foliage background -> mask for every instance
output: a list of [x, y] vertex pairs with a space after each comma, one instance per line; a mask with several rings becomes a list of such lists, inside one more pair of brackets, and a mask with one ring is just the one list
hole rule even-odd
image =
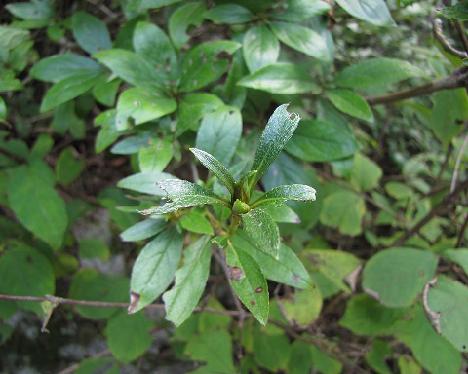
[[[2, 4], [0, 34], [0, 334], [0, 371], [7, 373], [183, 372], [212, 373], [312, 372], [457, 373], [466, 369], [468, 297], [467, 285], [468, 251], [466, 246], [467, 69], [466, 2], [353, 0], [225, 1], [187, 2], [172, 0], [70, 1], [34, 1]], [[279, 224], [282, 240], [305, 265], [286, 263], [316, 287], [303, 289], [296, 279], [288, 283], [270, 258], [256, 258], [270, 286], [270, 322], [264, 327], [243, 313], [225, 278], [221, 251], [205, 264], [210, 271], [206, 288], [194, 314], [178, 327], [166, 319], [161, 301], [130, 317], [123, 308], [88, 308], [49, 298], [45, 303], [6, 300], [5, 295], [34, 296], [55, 295], [72, 299], [127, 303], [132, 269], [140, 249], [161, 232], [162, 222], [154, 219], [135, 227], [141, 218], [137, 211], [158, 203], [164, 195], [155, 183], [172, 175], [219, 189], [215, 179], [195, 161], [188, 149], [194, 145], [215, 155], [237, 176], [250, 167], [258, 138], [273, 110], [284, 102], [302, 118], [294, 137], [258, 184], [263, 191], [281, 184], [304, 183], [318, 190], [315, 203], [292, 203], [269, 212]], [[215, 230], [206, 209], [195, 209], [170, 218], [183, 234], [184, 247]], [[156, 280], [171, 284], [175, 272], [162, 267]], [[40, 333], [45, 318], [49, 332]]]

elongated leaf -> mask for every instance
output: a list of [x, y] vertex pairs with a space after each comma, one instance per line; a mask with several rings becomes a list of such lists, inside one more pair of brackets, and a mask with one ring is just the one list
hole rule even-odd
[[99, 62], [100, 62], [106, 66], [116, 75], [125, 81], [135, 86], [149, 88], [147, 89], [160, 91], [162, 78], [158, 75], [156, 71], [146, 59], [139, 55], [133, 52], [121, 49], [113, 49], [100, 52], [95, 55]]
[[286, 201], [290, 200], [301, 201], [316, 200], [316, 193], [315, 189], [309, 186], [300, 184], [294, 184], [292, 185], [285, 185], [276, 187], [262, 195], [259, 199], [252, 204], [252, 207], [263, 205], [280, 204]]
[[354, 117], [370, 122], [373, 120], [373, 115], [370, 106], [364, 98], [358, 94], [350, 90], [333, 90], [327, 93], [327, 95], [335, 107], [341, 111]]
[[232, 243], [236, 248], [240, 248], [245, 252], [249, 253], [254, 259], [260, 268], [262, 273], [267, 279], [278, 282], [287, 284], [297, 288], [303, 289], [311, 286], [311, 281], [307, 271], [302, 263], [291, 248], [283, 244], [280, 245], [278, 259], [260, 250], [253, 244], [251, 239], [240, 229], [232, 239]]
[[157, 183], [159, 181], [166, 180], [173, 177], [172, 175], [167, 173], [161, 172], [141, 172], [136, 174], [131, 175], [119, 181], [117, 185], [118, 187], [127, 189], [156, 196], [165, 196], [165, 192], [161, 189]]
[[348, 13], [357, 18], [362, 19], [366, 21], [379, 26], [390, 25], [394, 25], [395, 23], [392, 18], [390, 13], [384, 0], [336, 0], [337, 3]]
[[184, 254], [184, 264], [176, 273], [175, 278], [176, 278], [174, 287], [163, 295], [163, 299], [166, 307], [166, 318], [174, 323], [177, 327], [188, 318], [198, 303], [203, 293], [209, 275], [211, 254], [211, 244], [208, 236], [204, 236], [185, 249]]
[[187, 181], [175, 179], [163, 180], [165, 181], [158, 182], [159, 187], [166, 193], [166, 197], [173, 201], [171, 202], [159, 207], [155, 207], [143, 210], [141, 213], [146, 214], [163, 214], [172, 212], [182, 208], [205, 205], [208, 204], [216, 204], [227, 205], [227, 203], [220, 199], [220, 198], [210, 191], [201, 186]]
[[270, 24], [271, 27], [278, 39], [290, 47], [309, 56], [317, 58], [326, 61], [330, 60], [326, 37], [311, 29], [295, 23], [275, 21]]
[[216, 96], [211, 94], [201, 93], [190, 94], [184, 95], [178, 103], [177, 114], [177, 123], [176, 134], [178, 135], [188, 130], [196, 131], [199, 127], [200, 121], [203, 117], [203, 116], [212, 111], [224, 106], [223, 101]]
[[71, 53], [65, 53], [65, 54], [47, 57], [39, 61], [33, 66], [29, 72], [32, 77], [39, 80], [56, 83], [72, 76], [92, 72], [98, 73], [102, 69], [97, 62], [89, 58]]
[[172, 40], [177, 48], [179, 48], [189, 40], [189, 37], [186, 32], [186, 31], [190, 25], [196, 26], [200, 25], [203, 20], [206, 9], [205, 5], [199, 1], [189, 2], [179, 7], [171, 16], [169, 20], [169, 32]]
[[151, 62], [158, 70], [158, 74], [165, 74], [168, 68], [172, 68], [176, 62], [176, 55], [174, 47], [168, 37], [163, 30], [156, 25], [152, 23], [144, 21], [140, 21], [137, 25], [133, 37], [133, 45], [137, 53], [143, 56]]
[[347, 67], [337, 74], [334, 81], [337, 86], [342, 87], [360, 90], [364, 90], [374, 88], [387, 88], [392, 84], [414, 77], [419, 77], [424, 75], [420, 69], [406, 61], [393, 58], [383, 57], [377, 57], [364, 60], [353, 65]]
[[248, 9], [242, 6], [235, 4], [224, 4], [213, 7], [205, 13], [204, 17], [211, 20], [216, 23], [234, 24], [250, 22], [254, 17], [254, 16]]
[[128, 129], [130, 126], [129, 119], [131, 118], [136, 126], [137, 125], [141, 124], [157, 119], [173, 112], [176, 110], [176, 101], [172, 98], [166, 96], [152, 90], [136, 87], [138, 88], [131, 88], [122, 93], [119, 97], [117, 104], [116, 129], [120, 131]]
[[306, 71], [296, 64], [288, 63], [276, 63], [267, 65], [257, 70], [252, 74], [244, 77], [238, 82], [238, 85], [263, 91], [274, 94], [289, 94], [312, 93], [320, 93], [320, 88], [312, 80], [312, 79]]
[[55, 249], [61, 246], [67, 225], [68, 221], [64, 202], [54, 188], [54, 176], [52, 172], [46, 165], [38, 161], [36, 161], [29, 165], [17, 167], [9, 170], [7, 186], [7, 193], [9, 205], [16, 215], [21, 224], [39, 238]]
[[160, 218], [148, 219], [142, 221], [130, 227], [120, 234], [120, 238], [125, 242], [134, 242], [142, 240], [147, 239], [158, 234], [164, 230], [167, 224], [166, 220], [161, 217]]
[[245, 231], [250, 237], [260, 250], [261, 250], [277, 259], [279, 256], [280, 236], [278, 227], [269, 214], [261, 208], [256, 208], [251, 210], [247, 213], [242, 215], [242, 219]]
[[264, 25], [258, 25], [260, 26], [255, 26], [249, 29], [245, 35], [243, 41], [243, 53], [245, 61], [250, 71], [253, 72], [267, 65], [275, 63], [279, 57], [280, 47], [278, 39], [272, 33], [269, 28]]
[[348, 157], [352, 155], [356, 150], [357, 146], [353, 134], [346, 126], [339, 123], [331, 122], [324, 122], [320, 120], [303, 120], [286, 148], [289, 153], [305, 161], [318, 162], [330, 161]]
[[108, 30], [104, 22], [88, 13], [80, 11], [73, 14], [72, 21], [72, 30], [75, 39], [82, 49], [91, 54], [93, 54], [102, 50], [111, 49], [112, 44]]
[[214, 157], [209, 153], [196, 148], [190, 148], [190, 150], [203, 165], [208, 169], [215, 174], [215, 175], [219, 180], [229, 191], [231, 195], [234, 193], [235, 181], [229, 170]]
[[308, 0], [288, 0], [284, 7], [278, 7], [272, 15], [273, 19], [284, 21], [295, 22], [306, 20], [312, 17], [323, 14], [327, 12], [331, 9], [331, 5], [325, 0], [316, 0], [312, 1]]
[[241, 137], [242, 131], [242, 117], [238, 108], [223, 106], [204, 116], [200, 127], [197, 133], [196, 143], [196, 147], [210, 153], [212, 155], [224, 165], [229, 165], [234, 154]]
[[268, 321], [269, 307], [269, 301], [267, 283], [258, 265], [252, 257], [240, 248], [236, 247], [230, 241], [225, 249], [226, 253], [226, 261], [229, 268], [230, 276], [230, 284], [239, 298], [246, 307], [261, 324], [265, 325]]
[[79, 73], [68, 77], [55, 84], [47, 93], [44, 97], [40, 108], [41, 112], [46, 112], [88, 91], [98, 82], [99, 72], [89, 71], [87, 72]]
[[131, 287], [132, 295], [129, 313], [135, 313], [154, 301], [169, 285], [172, 281], [175, 275], [181, 252], [183, 241], [182, 235], [178, 233], [175, 228], [169, 228], [160, 234], [143, 248], [139, 254], [133, 268], [131, 280]]
[[255, 155], [252, 170], [256, 170], [254, 181], [258, 181], [272, 163], [278, 156], [291, 138], [298, 125], [300, 118], [297, 114], [288, 112], [287, 110], [288, 104], [283, 104], [277, 108], [269, 119], [259, 141]]

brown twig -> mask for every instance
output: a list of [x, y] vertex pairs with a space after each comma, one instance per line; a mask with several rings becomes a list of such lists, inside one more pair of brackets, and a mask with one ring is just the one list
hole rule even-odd
[[442, 28], [442, 21], [436, 18], [432, 20], [433, 30], [434, 37], [438, 40], [446, 52], [452, 55], [462, 58], [466, 58], [468, 57], [468, 53], [464, 51], [460, 51], [456, 49], [456, 48], [452, 46], [447, 38], [444, 34]]
[[367, 97], [367, 101], [372, 105], [387, 104], [418, 96], [427, 95], [443, 90], [454, 89], [468, 86], [468, 67], [464, 66], [454, 71], [451, 75], [436, 81], [406, 90], [398, 92], [377, 96]]
[[450, 208], [456, 200], [459, 194], [463, 193], [468, 187], [468, 180], [465, 180], [456, 187], [453, 192], [449, 193], [440, 203], [432, 208], [420, 221], [404, 234], [393, 242], [389, 247], [398, 246], [403, 244], [414, 235], [415, 235], [433, 218], [437, 215], [442, 213]]

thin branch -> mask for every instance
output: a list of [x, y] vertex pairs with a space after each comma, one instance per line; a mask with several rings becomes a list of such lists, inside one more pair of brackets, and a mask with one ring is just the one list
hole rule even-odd
[[460, 169], [461, 160], [464, 154], [464, 152], [468, 142], [468, 133], [465, 137], [462, 145], [457, 156], [451, 181], [450, 188], [450, 192], [453, 192], [455, 188], [458, 177], [459, 167]]
[[461, 24], [460, 20], [452, 20], [453, 24], [454, 24], [460, 39], [461, 40], [465, 50], [468, 54], [468, 39], [465, 32], [462, 23]]
[[377, 96], [367, 97], [367, 101], [372, 105], [386, 104], [414, 97], [428, 95], [443, 90], [454, 89], [468, 86], [468, 67], [464, 66], [454, 71], [451, 75], [436, 81], [406, 90], [398, 92]]
[[458, 196], [460, 194], [467, 190], [468, 186], [468, 180], [465, 180], [456, 187], [454, 191], [450, 193], [437, 205], [432, 208], [420, 221], [404, 234], [393, 242], [389, 247], [398, 246], [403, 244], [413, 236], [419, 233], [420, 230], [433, 218], [437, 215], [442, 213], [447, 210], [455, 203]]
[[458, 248], [462, 247], [464, 242], [465, 232], [467, 228], [468, 224], [468, 213], [465, 213], [465, 218], [457, 238], [457, 241], [455, 247]]
[[462, 58], [466, 58], [468, 57], [468, 53], [464, 51], [460, 51], [451, 45], [448, 39], [444, 34], [442, 28], [442, 21], [436, 18], [432, 20], [433, 30], [434, 37], [438, 40], [446, 52], [457, 57]]

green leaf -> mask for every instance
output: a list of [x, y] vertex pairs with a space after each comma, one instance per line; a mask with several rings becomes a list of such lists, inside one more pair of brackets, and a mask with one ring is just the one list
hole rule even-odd
[[53, 18], [54, 14], [53, 1], [47, 0], [32, 0], [28, 2], [18, 2], [7, 4], [5, 7], [9, 12], [15, 16], [24, 20], [48, 20]]
[[386, 361], [391, 356], [392, 352], [390, 348], [388, 343], [384, 341], [379, 339], [375, 339], [372, 344], [372, 347], [366, 355], [366, 361], [369, 365], [376, 373], [381, 374], [392, 374], [392, 372], [388, 366]]
[[176, 47], [179, 48], [189, 41], [189, 37], [186, 32], [189, 26], [198, 26], [202, 23], [206, 9], [205, 5], [201, 2], [192, 2], [186, 3], [178, 8], [171, 16], [169, 20], [169, 34]]
[[172, 159], [174, 155], [173, 143], [170, 139], [166, 138], [158, 138], [156, 139], [151, 139], [150, 143], [147, 147], [143, 147], [139, 149], [138, 154], [138, 166], [142, 172], [159, 172], [163, 170], [169, 164]]
[[217, 41], [206, 42], [198, 45], [192, 49], [187, 53], [182, 61], [179, 86], [180, 92], [191, 92], [204, 87], [220, 78], [227, 69], [229, 65], [229, 56], [241, 47], [241, 44], [234, 41], [226, 40], [215, 40]]
[[442, 7], [442, 9], [436, 9], [439, 13], [440, 14], [446, 18], [451, 19], [456, 19], [464, 21], [464, 20], [468, 20], [468, 5], [465, 1], [460, 1], [455, 4], [456, 5]]
[[254, 16], [248, 9], [241, 6], [237, 4], [224, 4], [213, 7], [204, 14], [204, 18], [211, 20], [216, 23], [228, 24], [232, 24], [245, 23], [253, 20]]
[[[47, 257], [43, 255], [40, 251], [18, 242], [15, 242], [7, 247], [0, 257], [0, 272], [1, 276], [0, 289], [0, 293], [5, 294], [31, 296], [43, 296], [48, 294], [53, 295], [55, 291], [55, 277], [53, 268]], [[41, 308], [39, 304], [31, 302], [17, 302], [16, 305], [20, 308], [34, 312], [41, 315]]]
[[[128, 299], [129, 281], [126, 277], [107, 276], [94, 269], [88, 268], [83, 268], [73, 276], [69, 290], [69, 297], [74, 299], [109, 302], [126, 302]], [[110, 317], [120, 310], [119, 308], [98, 308], [78, 306], [75, 308], [79, 314], [85, 318], [98, 319], [106, 319]]]
[[120, 131], [130, 128], [130, 119], [136, 126], [162, 117], [175, 111], [176, 109], [176, 101], [172, 98], [162, 95], [157, 92], [137, 87], [139, 88], [131, 88], [123, 92], [119, 97], [117, 104], [116, 128]]
[[403, 355], [398, 358], [398, 363], [399, 369], [401, 374], [420, 374], [422, 369], [419, 365], [411, 356], [407, 355]]
[[357, 147], [353, 133], [343, 124], [336, 122], [325, 122], [321, 120], [303, 120], [286, 148], [289, 153], [303, 160], [313, 162], [323, 162], [337, 160], [351, 156], [356, 151]]
[[130, 362], [142, 355], [150, 348], [152, 341], [152, 337], [150, 331], [154, 324], [152, 321], [147, 318], [141, 313], [134, 315], [129, 315], [121, 313], [108, 321], [105, 330], [107, 344], [112, 354], [119, 360], [126, 363]]
[[360, 260], [350, 253], [338, 250], [318, 249], [307, 249], [301, 252], [300, 256], [303, 260], [306, 267], [311, 273], [319, 273], [329, 281], [333, 283], [337, 287], [342, 290], [348, 292], [352, 290], [347, 286], [344, 281], [352, 285], [352, 280], [349, 278], [361, 268]]
[[165, 180], [173, 177], [172, 175], [167, 173], [161, 172], [142, 172], [135, 174], [131, 175], [119, 181], [117, 184], [118, 187], [135, 191], [152, 195], [159, 196], [165, 196], [165, 192], [161, 189], [157, 183], [159, 181]]
[[116, 94], [119, 89], [121, 83], [122, 83], [120, 79], [116, 78], [115, 79], [102, 75], [100, 79], [93, 89], [93, 95], [99, 103], [105, 106], [109, 107], [114, 106]]
[[197, 133], [196, 143], [196, 147], [211, 154], [215, 158], [225, 165], [229, 165], [238, 145], [242, 132], [242, 117], [239, 109], [234, 107], [222, 106], [204, 116], [200, 127]]
[[410, 78], [423, 76], [424, 74], [420, 69], [406, 61], [398, 59], [385, 57], [376, 57], [367, 59], [345, 68], [336, 75], [334, 82], [337, 86], [347, 88], [358, 90], [367, 90], [375, 88], [383, 88], [387, 89], [391, 85]]
[[190, 316], [197, 305], [203, 293], [209, 275], [211, 255], [211, 244], [208, 237], [206, 236], [199, 239], [195, 242], [185, 249], [183, 266], [177, 270], [175, 277], [176, 278], [174, 287], [163, 295], [163, 299], [166, 307], [166, 318], [174, 323], [177, 327]]
[[434, 325], [438, 328], [440, 333], [460, 352], [468, 352], [468, 323], [467, 319], [468, 311], [468, 287], [460, 282], [452, 280], [446, 277], [440, 277], [435, 283], [430, 286], [428, 294], [427, 303], [429, 310], [429, 317]]
[[214, 231], [210, 222], [201, 211], [192, 210], [181, 217], [180, 222], [181, 227], [188, 231], [200, 234], [214, 235]]
[[66, 147], [60, 154], [57, 160], [56, 169], [56, 173], [57, 181], [61, 184], [65, 186], [69, 184], [79, 177], [79, 176], [84, 169], [86, 165], [84, 160], [80, 159], [76, 159], [76, 151], [71, 147]]
[[254, 182], [258, 181], [273, 162], [277, 158], [292, 136], [298, 125], [300, 118], [297, 114], [288, 112], [287, 110], [288, 104], [283, 104], [275, 109], [274, 113], [270, 117], [266, 126], [260, 138], [256, 151], [252, 168], [252, 170], [256, 171], [254, 177]]
[[234, 193], [234, 188], [236, 183], [234, 179], [229, 170], [214, 157], [209, 153], [199, 149], [195, 148], [190, 148], [190, 150], [201, 163], [216, 176], [221, 183], [227, 188], [232, 196]]
[[363, 274], [363, 289], [370, 295], [386, 306], [397, 308], [410, 306], [422, 290], [425, 283], [433, 277], [437, 266], [438, 258], [431, 252], [410, 248], [391, 248], [379, 252], [373, 256], [366, 264]]
[[119, 369], [116, 362], [114, 358], [110, 357], [92, 357], [82, 360], [79, 365], [79, 366], [76, 370], [75, 374], [95, 374], [96, 372], [108, 374], [119, 374]]
[[468, 248], [459, 248], [455, 249], [450, 249], [446, 250], [443, 252], [443, 256], [449, 259], [450, 261], [454, 262], [460, 266], [464, 270], [465, 274], [467, 274], [468, 276]]
[[160, 188], [166, 193], [166, 198], [172, 201], [163, 205], [143, 210], [141, 213], [146, 214], [163, 214], [175, 211], [181, 208], [185, 208], [210, 204], [219, 204], [227, 206], [227, 203], [210, 191], [201, 186], [187, 181], [175, 179], [168, 179], [158, 183]]
[[373, 122], [373, 116], [372, 111], [370, 107], [365, 98], [354, 92], [350, 90], [336, 89], [337, 90], [328, 91], [326, 94], [335, 107], [341, 111], [354, 117], [368, 122]]
[[189, 356], [194, 360], [203, 362], [206, 364], [200, 367], [196, 370], [190, 372], [194, 374], [208, 374], [212, 373], [221, 374], [233, 374], [237, 373], [233, 363], [233, 352], [231, 338], [230, 334], [225, 330], [217, 330], [209, 330], [200, 334], [192, 335], [185, 348], [184, 353]]
[[132, 270], [131, 285], [131, 305], [129, 308], [129, 313], [135, 313], [151, 303], [163, 293], [173, 280], [181, 254], [183, 239], [182, 235], [177, 232], [175, 228], [168, 228], [160, 234], [143, 248], [139, 254]]
[[119, 77], [123, 80], [135, 86], [146, 88], [152, 92], [156, 91], [160, 92], [161, 86], [162, 78], [145, 58], [133, 52], [121, 49], [112, 49], [110, 50], [98, 52], [95, 56], [98, 60], [100, 62], [111, 70], [113, 74]]
[[160, 74], [167, 74], [167, 68], [172, 69], [176, 63], [176, 52], [171, 42], [165, 32], [155, 24], [145, 21], [141, 21], [137, 23], [133, 36], [133, 45], [137, 53], [145, 58], [155, 66]]
[[232, 239], [233, 247], [240, 248], [245, 252], [250, 254], [259, 266], [263, 275], [268, 279], [277, 282], [287, 284], [300, 289], [306, 288], [312, 285], [309, 275], [307, 271], [292, 249], [283, 244], [280, 245], [278, 259], [258, 249], [242, 231], [238, 231], [236, 235]]
[[91, 55], [102, 50], [106, 50], [111, 48], [112, 44], [108, 30], [104, 22], [88, 13], [80, 11], [73, 14], [72, 19], [72, 31], [75, 39], [80, 47]]
[[307, 1], [309, 0], [288, 0], [284, 7], [278, 7], [272, 15], [273, 19], [292, 22], [304, 21], [312, 17], [326, 13], [331, 9], [331, 5], [327, 1], [323, 0]]
[[381, 168], [368, 158], [360, 153], [356, 153], [354, 157], [353, 163], [353, 167], [351, 171], [351, 184], [361, 191], [369, 191], [377, 187], [380, 179], [382, 176], [382, 172]]
[[255, 201], [252, 205], [253, 208], [257, 206], [266, 205], [271, 205], [280, 204], [284, 202], [292, 200], [299, 201], [316, 201], [316, 193], [315, 189], [309, 186], [300, 184], [294, 184], [292, 185], [285, 185], [276, 187], [262, 195], [259, 199]]
[[1, 96], [0, 98], [0, 122], [2, 122], [6, 120], [7, 118], [8, 109], [4, 100]]
[[355, 17], [366, 21], [378, 26], [391, 26], [395, 25], [390, 13], [384, 0], [335, 0], [346, 12]]
[[275, 222], [286, 223], [292, 223], [297, 224], [301, 222], [300, 218], [293, 209], [284, 203], [279, 203], [281, 204], [263, 206], [263, 209], [272, 217]]
[[224, 106], [224, 103], [215, 95], [203, 93], [196, 93], [184, 95], [178, 103], [177, 122], [176, 134], [178, 135], [188, 130], [196, 131], [198, 129], [200, 120], [208, 113]]
[[327, 42], [325, 37], [317, 32], [309, 28], [296, 23], [283, 22], [279, 21], [275, 21], [270, 23], [273, 32], [279, 40], [293, 49], [303, 53], [308, 56], [315, 57], [321, 60], [329, 61], [330, 57]]
[[267, 65], [275, 63], [279, 57], [280, 47], [278, 40], [266, 25], [258, 25], [250, 28], [245, 34], [243, 41], [243, 55], [246, 63], [249, 69], [252, 73]]
[[364, 294], [360, 294], [352, 297], [347, 303], [345, 314], [343, 316], [340, 320], [340, 325], [351, 330], [354, 334], [372, 336], [389, 334], [393, 326], [398, 320], [404, 316], [405, 310], [403, 309], [391, 308], [386, 308], [377, 301]]
[[57, 83], [49, 90], [43, 98], [41, 105], [40, 110], [43, 113], [55, 108], [60, 105], [70, 100], [87, 92], [98, 82], [99, 74], [93, 71], [78, 73], [62, 80]]
[[120, 234], [121, 240], [125, 242], [135, 242], [147, 239], [152, 237], [158, 234], [163, 231], [167, 227], [167, 223], [165, 219], [161, 217], [151, 218], [142, 221], [130, 227]]
[[253, 348], [252, 350], [255, 356], [255, 361], [262, 367], [267, 369], [271, 372], [287, 372], [285, 371], [291, 351], [291, 345], [287, 336], [281, 330], [277, 331], [278, 330], [269, 331], [268, 327], [265, 329], [255, 329], [253, 335]]
[[293, 343], [288, 366], [289, 370], [288, 373], [293, 374], [302, 374], [313, 370], [317, 370], [321, 373], [332, 374], [340, 374], [342, 371], [342, 367], [341, 363], [332, 357], [322, 352], [317, 348], [315, 346], [296, 339]]
[[280, 238], [278, 226], [276, 224], [266, 211], [261, 208], [251, 209], [248, 213], [242, 215], [242, 221], [246, 232], [260, 250], [278, 259], [279, 255]]
[[98, 73], [101, 69], [98, 63], [89, 58], [71, 53], [64, 53], [66, 54], [52, 56], [41, 59], [35, 64], [34, 64], [29, 73], [33, 78], [43, 81], [57, 83], [60, 81], [73, 76], [89, 73]]
[[110, 255], [110, 251], [106, 244], [100, 240], [92, 239], [84, 239], [79, 241], [79, 255], [81, 259], [88, 259], [97, 258], [104, 261], [108, 259]]
[[431, 373], [438, 374], [459, 374], [461, 369], [462, 362], [462, 358], [460, 354], [445, 338], [441, 336], [435, 331], [426, 317], [422, 308], [418, 306], [412, 312], [409, 316], [400, 320], [395, 328], [394, 336], [410, 348], [413, 355], [423, 367]]
[[292, 94], [311, 93], [313, 94], [320, 93], [321, 89], [313, 81], [310, 75], [302, 68], [297, 64], [280, 62], [264, 66], [253, 73], [242, 78], [237, 84], [241, 86], [263, 91], [274, 94]]
[[57, 249], [61, 246], [68, 222], [65, 206], [64, 202], [54, 188], [54, 178], [53, 173], [46, 165], [39, 161], [34, 161], [33, 163], [15, 168], [9, 170], [7, 188], [8, 202], [10, 207], [14, 212], [22, 225], [40, 239], [47, 243], [55, 249]]
[[299, 290], [295, 291], [291, 298], [284, 298], [279, 300], [280, 307], [286, 318], [290, 323], [304, 327], [308, 326], [319, 317], [322, 307], [322, 297], [319, 289], [314, 285], [312, 285], [303, 290]]
[[269, 307], [269, 300], [267, 283], [258, 265], [252, 257], [241, 249], [229, 241], [225, 249], [226, 253], [226, 260], [230, 275], [229, 281], [236, 294], [245, 306], [261, 324], [265, 325], [268, 321]]

